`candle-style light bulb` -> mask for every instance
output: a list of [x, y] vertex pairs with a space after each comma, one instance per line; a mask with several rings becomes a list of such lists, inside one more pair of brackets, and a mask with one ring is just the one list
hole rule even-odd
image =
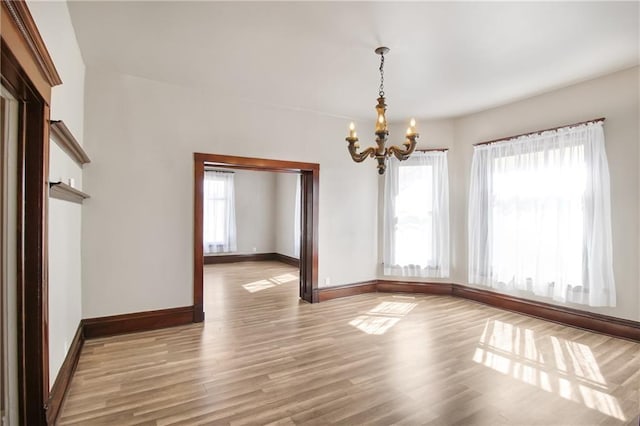
[[351, 122], [349, 126], [349, 136], [350, 138], [354, 138], [356, 137], [355, 126], [354, 122]]
[[385, 114], [386, 109], [386, 105], [384, 102], [384, 97], [378, 98], [378, 103], [375, 108], [377, 113], [377, 118], [375, 126], [375, 132], [378, 133], [387, 132], [387, 124]]
[[416, 123], [414, 118], [413, 117], [410, 121], [410, 126], [407, 131], [407, 135], [410, 136], [416, 134], [416, 130], [415, 127]]
[[376, 126], [375, 128], [376, 132], [385, 131], [386, 129], [386, 120], [383, 112], [381, 111], [380, 111], [377, 119]]

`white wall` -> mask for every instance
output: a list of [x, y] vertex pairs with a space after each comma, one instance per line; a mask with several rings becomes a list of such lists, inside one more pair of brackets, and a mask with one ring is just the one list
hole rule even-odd
[[[455, 144], [449, 155], [452, 244], [452, 282], [467, 284], [467, 221], [469, 174], [474, 143], [606, 116], [605, 127], [606, 148], [611, 176], [613, 251], [618, 306], [614, 308], [595, 308], [582, 305], [570, 305], [575, 308], [633, 320], [640, 320], [640, 297], [638, 261], [639, 223], [639, 139], [639, 85], [640, 69], [636, 67], [497, 108], [455, 119]], [[548, 299], [536, 298], [549, 303]]]
[[[49, 339], [50, 386], [55, 379], [82, 317], [81, 296], [81, 207], [75, 204], [52, 199], [49, 208]], [[51, 104], [51, 119], [64, 121], [79, 142], [83, 143], [84, 107], [84, 81], [85, 69], [68, 11], [66, 2], [54, 1], [29, 1], [28, 5], [49, 52], [63, 81], [63, 85], [53, 88]], [[57, 181], [61, 178], [74, 178], [76, 187], [82, 188], [82, 169], [78, 166], [52, 141], [50, 159], [50, 180]]]
[[[377, 277], [379, 182], [373, 161], [355, 165], [346, 153], [344, 137], [349, 120], [243, 101], [127, 75], [92, 68], [87, 71], [86, 144], [94, 162], [85, 172], [85, 189], [94, 196], [84, 204], [82, 237], [84, 317], [91, 317], [181, 306], [192, 304], [192, 152], [203, 152], [320, 163], [320, 286], [347, 284]], [[420, 147], [450, 147], [452, 282], [467, 284], [467, 201], [472, 145], [480, 141], [604, 116], [612, 181], [615, 272], [618, 285], [619, 307], [611, 308], [576, 307], [624, 318], [639, 319], [638, 260], [640, 177], [638, 173], [638, 72], [636, 68], [486, 111], [450, 120], [419, 122]], [[392, 137], [403, 134], [404, 124], [392, 129]], [[151, 173], [161, 167], [166, 173]]]
[[[49, 203], [49, 221], [48, 225], [49, 237], [49, 349], [50, 385], [52, 385], [59, 369], [67, 353], [82, 316], [81, 297], [81, 217], [82, 205], [71, 202], [50, 198]], [[75, 179], [75, 186], [81, 189], [81, 168], [74, 162], [52, 140], [50, 158], [50, 181], [56, 181], [70, 177]]]
[[82, 256], [83, 260], [83, 316], [92, 317], [192, 305], [193, 161], [193, 152], [201, 152], [320, 163], [319, 268], [320, 286], [330, 277], [332, 286], [375, 278], [377, 243], [377, 174], [372, 161], [368, 166], [354, 163], [347, 153], [344, 137], [349, 120], [225, 98], [218, 95], [88, 67], [87, 71], [85, 141], [93, 162], [84, 172], [84, 189], [93, 196], [83, 206]]
[[[455, 130], [454, 119], [445, 119], [431, 120], [416, 120], [416, 129], [419, 134], [417, 141], [417, 149], [447, 148], [449, 149], [453, 148], [455, 140]], [[390, 123], [389, 130], [389, 143], [393, 145], [399, 145], [404, 142], [406, 132], [408, 125], [406, 122]]]
[[241, 254], [256, 253], [271, 253], [275, 251], [276, 231], [275, 227], [276, 207], [276, 173], [260, 171], [254, 171], [236, 170], [234, 179], [235, 187], [237, 237], [237, 253]]
[[276, 220], [276, 252], [294, 258], [299, 258], [299, 254], [294, 248], [294, 230], [296, 206], [296, 186], [301, 175], [290, 173], [279, 173], [277, 177], [276, 197], [277, 201]]
[[299, 257], [294, 248], [294, 224], [296, 185], [299, 175], [292, 173], [280, 173], [245, 170], [234, 170], [237, 236], [237, 251], [231, 253], [213, 254], [221, 256], [231, 254], [278, 253], [297, 258]]

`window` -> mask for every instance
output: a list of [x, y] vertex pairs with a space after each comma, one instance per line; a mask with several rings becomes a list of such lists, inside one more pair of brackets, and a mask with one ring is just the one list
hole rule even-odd
[[415, 153], [407, 160], [401, 162], [394, 158], [390, 159], [385, 180], [385, 213], [384, 275], [392, 275], [426, 277], [449, 277], [449, 209], [447, 153], [442, 151], [433, 152]]
[[469, 213], [469, 282], [504, 290], [512, 289], [527, 291], [559, 301], [581, 303], [596, 306], [615, 306], [615, 291], [612, 263], [609, 175], [605, 151], [602, 122], [526, 136], [499, 143], [475, 147], [472, 166]]
[[210, 171], [205, 171], [204, 185], [203, 222], [203, 232], [204, 250], [205, 254], [228, 252], [237, 251], [236, 234], [235, 207], [234, 190], [234, 175], [232, 172]]

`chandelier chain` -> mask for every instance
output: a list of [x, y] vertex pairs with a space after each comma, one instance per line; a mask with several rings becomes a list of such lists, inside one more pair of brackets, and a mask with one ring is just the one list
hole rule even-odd
[[379, 69], [380, 73], [380, 79], [379, 96], [384, 98], [384, 54], [381, 54], [381, 61]]

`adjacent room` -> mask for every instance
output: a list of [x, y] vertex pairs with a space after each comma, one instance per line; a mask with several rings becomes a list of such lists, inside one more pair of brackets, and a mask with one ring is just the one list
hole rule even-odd
[[264, 171], [227, 169], [216, 167], [205, 166], [202, 196], [203, 200], [204, 310], [209, 319], [216, 318], [218, 314], [224, 312], [224, 307], [233, 304], [242, 307], [255, 303], [255, 293], [262, 292], [257, 300], [269, 295], [275, 303], [296, 303], [299, 298], [299, 271], [301, 200], [300, 175], [293, 173], [279, 173]]
[[3, 425], [425, 425], [639, 425], [640, 416], [640, 5], [637, 1], [515, 2], [243, 2], [0, 0], [0, 363], [0, 407]]

